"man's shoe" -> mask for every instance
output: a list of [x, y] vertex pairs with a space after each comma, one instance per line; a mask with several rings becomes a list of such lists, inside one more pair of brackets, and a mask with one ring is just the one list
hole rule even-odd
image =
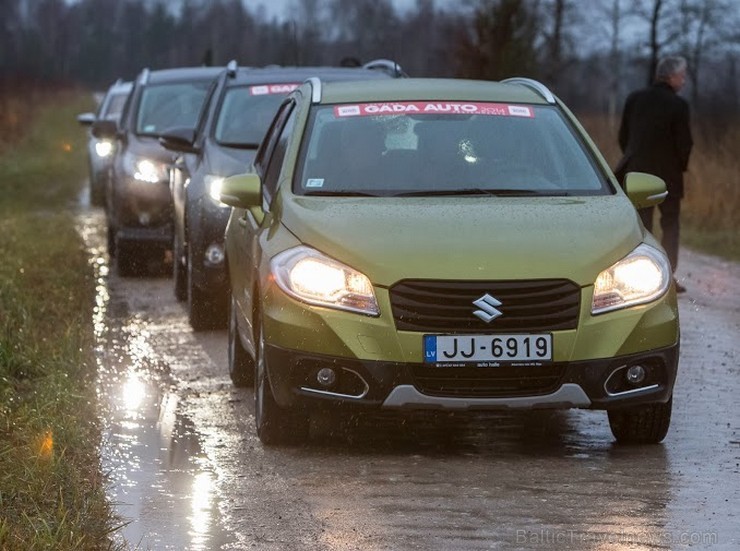
[[687, 291], [686, 287], [679, 283], [678, 280], [676, 280], [674, 279], [675, 288], [677, 293], [683, 293]]

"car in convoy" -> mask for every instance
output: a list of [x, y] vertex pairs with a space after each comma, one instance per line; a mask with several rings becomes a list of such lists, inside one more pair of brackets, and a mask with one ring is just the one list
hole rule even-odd
[[[90, 201], [93, 206], [103, 206], [105, 202], [105, 186], [107, 177], [114, 151], [114, 142], [108, 138], [98, 139], [90, 133], [87, 144], [88, 156]], [[126, 100], [132, 88], [132, 83], [119, 79], [109, 87], [101, 100], [95, 113], [89, 112], [78, 115], [77, 120], [82, 125], [90, 127], [97, 120], [110, 120], [117, 121], [121, 113]]]
[[377, 60], [360, 67], [349, 68], [333, 67], [286, 67], [272, 66], [265, 68], [239, 67], [233, 61], [219, 78], [210, 95], [195, 132], [188, 128], [175, 129], [159, 138], [164, 147], [177, 153], [170, 175], [170, 185], [173, 198], [174, 230], [173, 253], [173, 279], [176, 298], [186, 301], [191, 326], [197, 331], [226, 325], [228, 288], [224, 262], [224, 233], [230, 209], [217, 198], [223, 177], [246, 171], [265, 133], [284, 96], [291, 92], [309, 77], [319, 76], [325, 81], [350, 80], [367, 80], [403, 76], [403, 71], [396, 63]]
[[224, 179], [220, 200], [234, 207], [226, 229], [225, 245], [231, 295], [229, 321], [229, 371], [238, 383], [254, 378], [256, 431], [264, 443], [278, 443], [305, 438], [312, 409], [426, 409], [460, 411], [483, 409], [583, 408], [607, 411], [614, 438], [621, 443], [661, 442], [669, 428], [679, 349], [679, 324], [676, 294], [666, 253], [642, 225], [635, 209], [657, 204], [666, 196], [665, 182], [651, 175], [630, 172], [623, 192], [602, 156], [569, 109], [540, 82], [516, 78], [498, 82], [439, 79], [403, 79], [356, 83], [327, 83], [313, 78], [283, 101], [248, 173]]
[[190, 67], [156, 70], [144, 69], [135, 80], [130, 94], [118, 123], [111, 121], [96, 121], [91, 128], [96, 137], [115, 140], [115, 153], [111, 164], [106, 195], [109, 252], [117, 257], [118, 272], [122, 275], [134, 275], [151, 258], [164, 259], [165, 251], [172, 248], [172, 201], [169, 186], [169, 168], [173, 154], [160, 145], [158, 138], [165, 131], [172, 128], [194, 128], [209, 90], [217, 76], [225, 69], [221, 67]]

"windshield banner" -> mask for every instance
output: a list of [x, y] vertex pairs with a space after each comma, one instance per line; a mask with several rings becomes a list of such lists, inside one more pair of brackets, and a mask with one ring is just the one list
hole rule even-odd
[[395, 102], [369, 103], [345, 105], [338, 105], [334, 107], [334, 115], [338, 118], [360, 116], [403, 115], [431, 114], [435, 115], [444, 114], [455, 115], [460, 114], [498, 116], [509, 116], [534, 118], [534, 110], [529, 106], [491, 103], [457, 102], [447, 101], [426, 101], [424, 102]]
[[249, 87], [250, 95], [288, 94], [300, 86], [300, 83], [283, 83], [279, 84], [267, 84], [252, 86]]

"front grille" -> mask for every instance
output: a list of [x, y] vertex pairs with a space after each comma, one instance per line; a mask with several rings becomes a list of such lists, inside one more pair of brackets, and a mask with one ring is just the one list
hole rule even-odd
[[[440, 333], [536, 332], [572, 329], [577, 328], [580, 305], [580, 287], [568, 280], [490, 281], [455, 281], [405, 280], [393, 286], [390, 290], [392, 310], [397, 329], [401, 330]], [[502, 303], [497, 308], [503, 315], [487, 323], [473, 314], [478, 308], [473, 303], [487, 293]]]
[[565, 370], [563, 365], [551, 365], [539, 367], [501, 367], [493, 368], [416, 366], [412, 369], [414, 384], [419, 391], [428, 395], [450, 397], [510, 397], [549, 394], [557, 390]]

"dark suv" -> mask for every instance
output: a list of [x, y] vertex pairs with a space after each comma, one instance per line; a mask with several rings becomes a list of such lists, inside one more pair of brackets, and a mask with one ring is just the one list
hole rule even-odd
[[205, 99], [214, 80], [223, 71], [224, 67], [194, 67], [151, 71], [145, 68], [135, 81], [118, 124], [100, 120], [93, 124], [93, 133], [98, 137], [114, 137], [118, 142], [108, 178], [107, 205], [108, 241], [110, 254], [117, 256], [118, 271], [122, 275], [131, 275], [151, 253], [163, 258], [164, 251], [172, 247], [172, 202], [169, 187], [168, 169], [173, 155], [159, 144], [158, 138], [165, 130], [175, 127], [195, 127]]
[[230, 209], [218, 200], [220, 185], [224, 177], [243, 172], [251, 163], [264, 134], [284, 97], [309, 78], [318, 76], [324, 81], [385, 79], [405, 75], [395, 62], [377, 60], [360, 67], [347, 68], [331, 67], [273, 67], [261, 68], [239, 67], [233, 61], [217, 80], [194, 134], [189, 128], [174, 129], [161, 137], [160, 142], [166, 148], [179, 153], [170, 176], [174, 207], [174, 276], [175, 294], [179, 300], [187, 300], [190, 323], [195, 330], [225, 325], [228, 287], [224, 262], [223, 237]]

